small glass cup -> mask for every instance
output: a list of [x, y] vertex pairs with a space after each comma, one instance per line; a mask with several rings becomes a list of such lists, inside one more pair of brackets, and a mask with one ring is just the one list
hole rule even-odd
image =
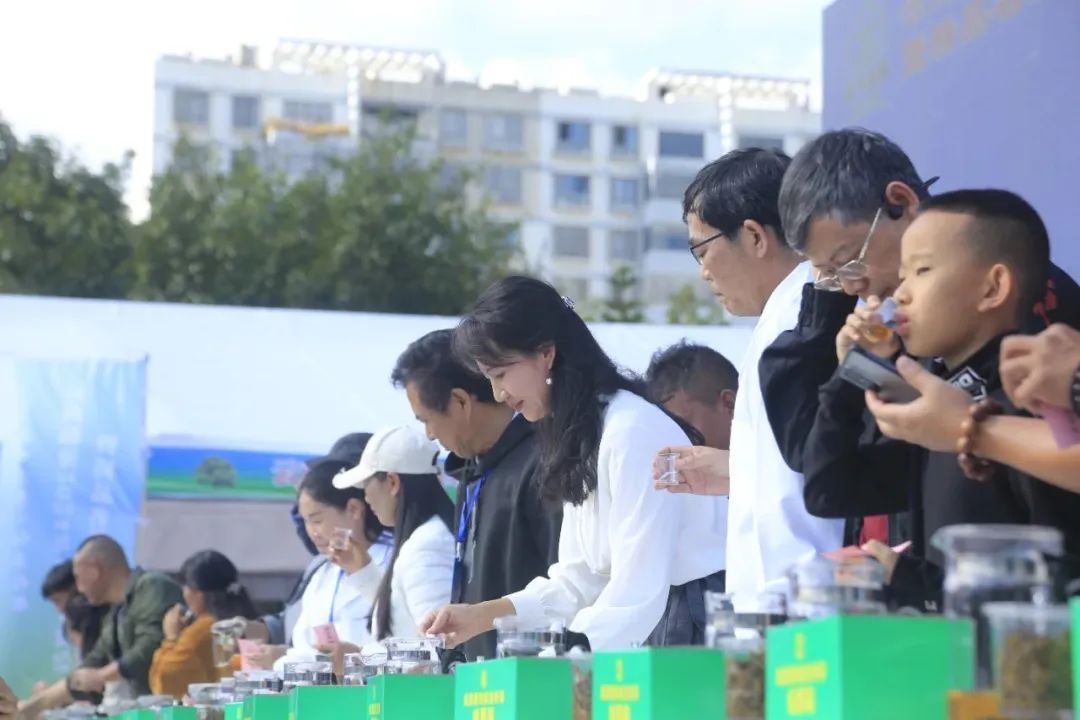
[[663, 470], [657, 484], [664, 486], [675, 486], [680, 485], [679, 474], [676, 468], [676, 464], [679, 457], [678, 453], [662, 453], [659, 457]]
[[993, 657], [993, 686], [999, 697], [1001, 715], [1016, 720], [1064, 720], [1072, 717], [1071, 638], [1071, 614], [1067, 605], [1036, 605], [1017, 602], [993, 602], [983, 605], [983, 611], [990, 625]]
[[877, 313], [881, 319], [881, 323], [877, 324], [871, 325], [863, 329], [862, 333], [865, 338], [871, 342], [876, 343], [884, 342], [889, 340], [893, 334], [896, 326], [895, 314], [898, 306], [895, 300], [891, 297], [885, 299], [877, 309]]
[[334, 527], [329, 542], [330, 549], [337, 551], [344, 551], [348, 549], [353, 537], [353, 532], [350, 528]]

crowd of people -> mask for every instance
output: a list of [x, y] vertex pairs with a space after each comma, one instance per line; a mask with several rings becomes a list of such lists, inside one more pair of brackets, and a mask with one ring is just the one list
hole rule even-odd
[[[942, 558], [929, 539], [945, 525], [1002, 523], [1049, 526], [1062, 532], [1066, 554], [1054, 560], [1060, 594], [1080, 572], [1080, 290], [1050, 259], [1049, 236], [1036, 210], [1013, 192], [991, 189], [956, 190], [936, 196], [898, 145], [872, 131], [848, 129], [825, 133], [790, 158], [777, 150], [734, 150], [702, 169], [684, 195], [689, 252], [711, 290], [731, 314], [759, 317], [739, 368], [712, 349], [684, 342], [657, 352], [643, 377], [622, 369], [602, 350], [570, 300], [536, 278], [510, 277], [494, 283], [455, 328], [426, 334], [404, 349], [391, 376], [418, 423], [345, 436], [309, 465], [293, 509], [299, 534], [314, 556], [280, 614], [258, 617], [231, 561], [213, 550], [195, 554], [183, 566], [179, 581], [130, 567], [119, 545], [102, 535], [84, 541], [72, 561], [50, 573], [42, 593], [64, 613], [67, 636], [81, 650], [82, 667], [19, 705], [26, 714], [101, 692], [110, 681], [126, 680], [138, 691], [182, 696], [187, 683], [214, 680], [209, 628], [218, 619], [245, 618], [245, 638], [262, 642], [247, 660], [261, 668], [325, 652], [337, 658], [375, 639], [442, 635], [472, 660], [495, 656], [495, 621], [509, 615], [535, 627], [561, 623], [575, 643], [594, 649], [702, 643], [705, 629], [704, 592], [719, 589], [746, 598], [785, 586], [788, 569], [804, 558], [853, 548], [885, 565], [891, 606], [941, 612]], [[910, 403], [850, 384], [839, 368], [852, 352], [876, 356], [918, 392]], [[676, 454], [677, 485], [662, 481], [666, 454]], [[455, 502], [443, 490], [442, 472], [458, 481]], [[0, 714], [12, 712], [13, 702], [0, 686]], [[440, 446], [450, 454], [440, 470]]]

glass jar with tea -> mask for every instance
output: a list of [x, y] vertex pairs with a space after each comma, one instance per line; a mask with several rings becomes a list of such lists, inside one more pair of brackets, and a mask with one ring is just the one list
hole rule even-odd
[[990, 628], [993, 663], [993, 686], [998, 696], [1001, 714], [1014, 720], [1064, 720], [1072, 718], [1071, 619], [1069, 608], [1064, 605], [1038, 605], [1009, 602], [996, 602], [983, 605], [982, 609]]
[[990, 686], [992, 660], [990, 646], [990, 630], [981, 610], [983, 605], [992, 602], [1017, 602], [1033, 604], [1047, 604], [1056, 601], [1053, 579], [1048, 558], [1061, 556], [1063, 549], [1062, 532], [1049, 527], [1016, 525], [969, 525], [946, 526], [935, 533], [930, 542], [945, 555], [944, 612], [949, 617], [970, 618], [975, 621], [976, 686], [983, 689]]

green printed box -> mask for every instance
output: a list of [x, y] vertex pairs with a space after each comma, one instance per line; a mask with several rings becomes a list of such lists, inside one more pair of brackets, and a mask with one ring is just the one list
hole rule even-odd
[[244, 720], [245, 715], [244, 708], [245, 706], [243, 702], [236, 702], [234, 703], [227, 703], [224, 707], [224, 720]]
[[317, 686], [294, 688], [289, 694], [289, 709], [288, 720], [337, 720], [342, 717], [351, 720], [361, 720], [367, 718], [369, 699], [369, 688], [362, 686]]
[[687, 720], [691, 718], [708, 718], [712, 720], [724, 720], [726, 712], [724, 655], [721, 651], [705, 648], [643, 648], [626, 651], [596, 653], [593, 657], [593, 717], [599, 720]]
[[198, 713], [197, 708], [190, 706], [168, 706], [160, 709], [160, 720], [198, 720]]
[[224, 720], [244, 720], [244, 702], [236, 702], [234, 703], [228, 703], [224, 705]]
[[570, 720], [572, 716], [573, 687], [572, 668], [569, 660], [540, 658], [505, 658], [486, 662], [458, 665], [455, 676], [455, 703], [454, 720]]
[[974, 628], [969, 620], [943, 618], [876, 615], [842, 615], [773, 627], [768, 630], [766, 662], [766, 720], [946, 720], [948, 711], [947, 698], [949, 690], [971, 690], [974, 682]]
[[289, 711], [289, 696], [281, 694], [256, 694], [245, 698], [243, 705], [244, 720], [287, 720]]
[[378, 675], [370, 679], [370, 691], [367, 720], [452, 720], [454, 713], [454, 677], [449, 675], [405, 675]]
[[154, 709], [137, 708], [133, 708], [120, 713], [119, 716], [120, 720], [157, 720], [157, 713]]

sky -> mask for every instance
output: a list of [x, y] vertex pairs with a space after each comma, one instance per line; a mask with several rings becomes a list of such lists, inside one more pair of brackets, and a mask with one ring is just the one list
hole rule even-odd
[[675, 3], [652, 0], [204, 0], [13, 0], [5, 9], [3, 38], [0, 42], [0, 112], [21, 138], [31, 133], [48, 135], [95, 169], [107, 161], [119, 161], [127, 149], [136, 153], [127, 198], [136, 218], [145, 212], [152, 151], [154, 61], [167, 52], [220, 58], [247, 43], [269, 50], [280, 37], [438, 51], [452, 76], [467, 78], [485, 74], [552, 86], [595, 87], [612, 94], [631, 94], [646, 71], [655, 67], [799, 77], [813, 80], [821, 91], [821, 10], [832, 0], [684, 0]]

